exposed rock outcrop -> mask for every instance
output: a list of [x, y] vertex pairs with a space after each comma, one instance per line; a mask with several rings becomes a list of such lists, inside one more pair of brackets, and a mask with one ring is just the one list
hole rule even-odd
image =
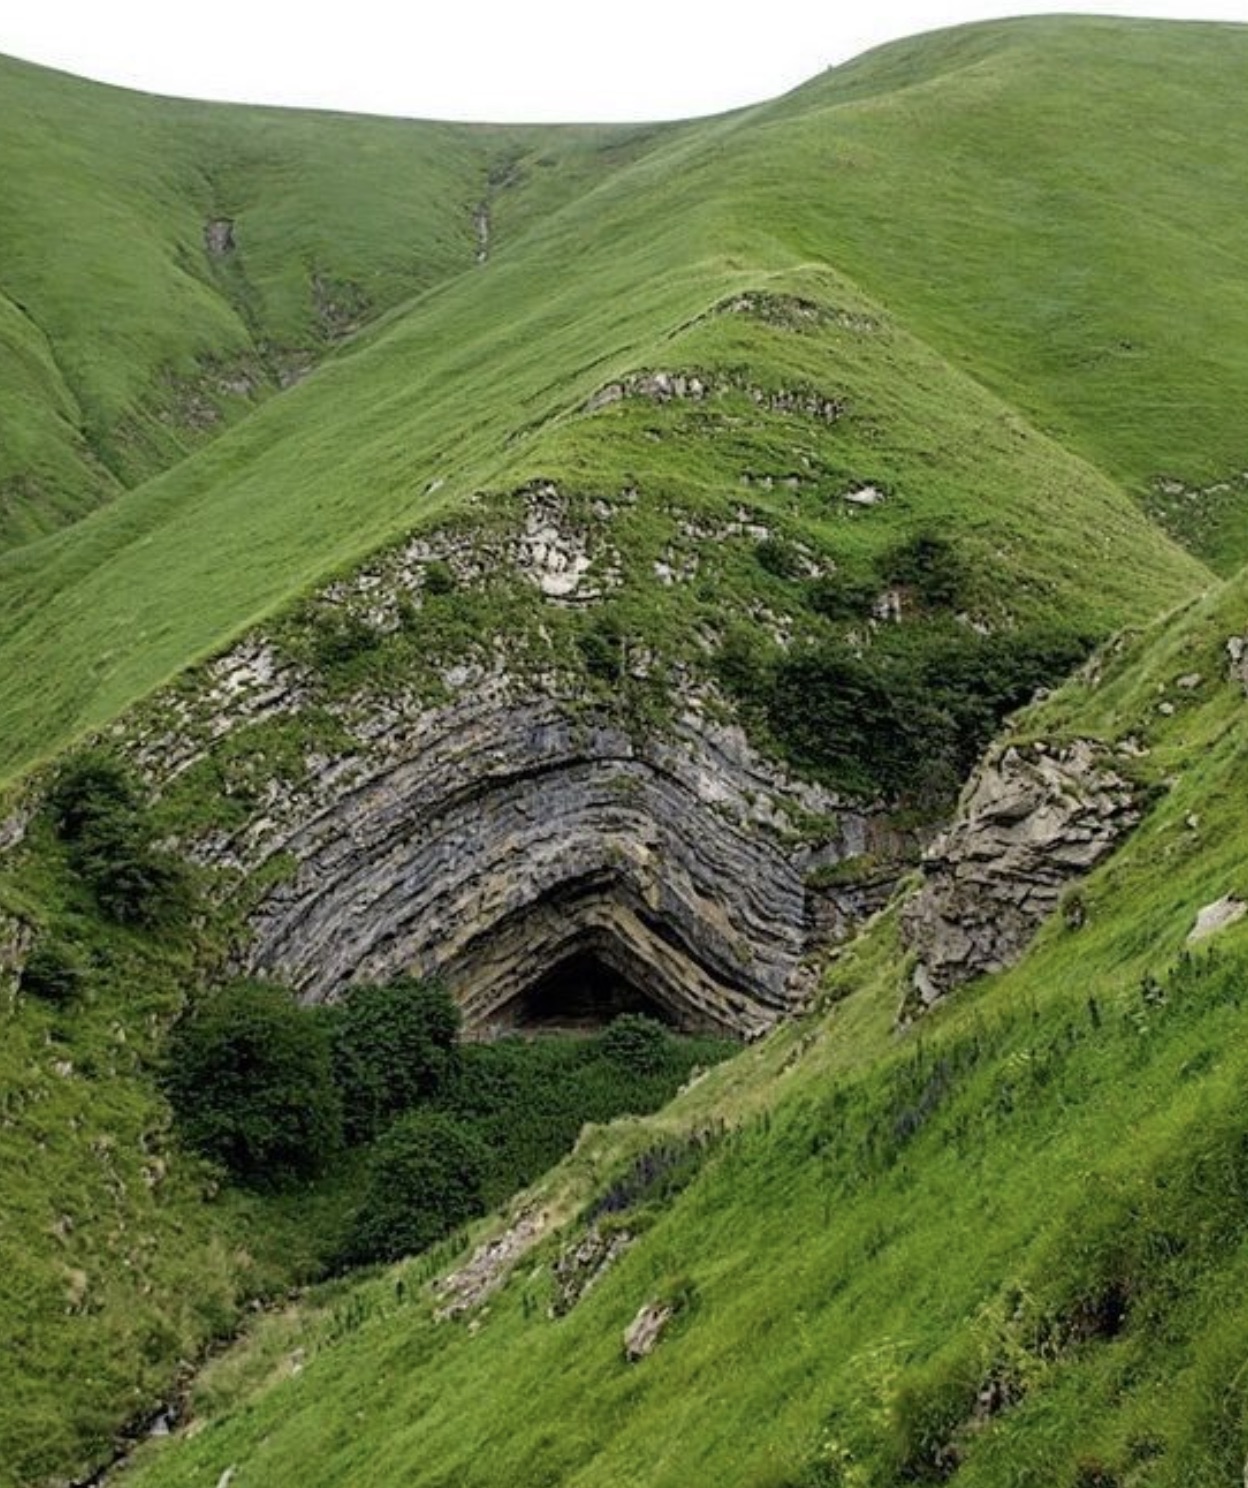
[[232, 253], [236, 247], [234, 232], [234, 221], [229, 218], [216, 218], [207, 220], [204, 225], [203, 234], [205, 251], [212, 257], [221, 257]]
[[1064, 888], [1104, 858], [1123, 834], [1137, 823], [1141, 814], [1131, 784], [1105, 762], [1101, 748], [1089, 740], [1079, 740], [1059, 748], [1039, 743], [1006, 747], [989, 755], [968, 784], [953, 825], [934, 840], [923, 857], [924, 884], [901, 911], [903, 940], [918, 954], [912, 989], [919, 1011], [974, 976], [1003, 969], [1019, 959], [1039, 924], [1056, 908]]
[[549, 1310], [552, 1317], [563, 1317], [574, 1308], [628, 1248], [634, 1237], [629, 1231], [621, 1229], [606, 1232], [593, 1224], [587, 1231], [565, 1247], [555, 1261], [552, 1268], [553, 1295]]
[[551, 1225], [551, 1217], [545, 1212], [523, 1212], [502, 1234], [480, 1244], [462, 1267], [439, 1280], [434, 1289], [441, 1303], [434, 1315], [438, 1321], [454, 1320], [478, 1307], [505, 1285], [515, 1267], [544, 1237]]
[[1193, 927], [1187, 937], [1187, 944], [1195, 944], [1207, 939], [1241, 920], [1248, 912], [1248, 903], [1233, 895], [1228, 894], [1200, 909]]
[[607, 384], [592, 395], [585, 406], [586, 412], [593, 412], [627, 398], [638, 399], [663, 404], [678, 401], [700, 402], [734, 393], [743, 395], [760, 408], [776, 413], [801, 415], [829, 424], [836, 423], [847, 411], [846, 401], [811, 387], [768, 389], [734, 376], [717, 377], [707, 372], [655, 370], [631, 373], [619, 381]]
[[[739, 729], [712, 721], [692, 705], [666, 729], [638, 740], [604, 710], [530, 689], [505, 674], [467, 680], [451, 703], [377, 717], [367, 747], [349, 755], [311, 759], [306, 779], [286, 785], [241, 832], [200, 842], [200, 859], [254, 871], [278, 859], [289, 867], [252, 911], [247, 969], [280, 977], [313, 1001], [333, 998], [353, 979], [383, 979], [404, 971], [442, 978], [460, 1003], [470, 1030], [485, 1031], [522, 1017], [524, 994], [561, 963], [586, 955], [634, 985], [678, 1024], [750, 1033], [801, 1006], [808, 989], [812, 919], [804, 877], [815, 856], [854, 856], [874, 848], [881, 831], [868, 811], [846, 809], [826, 791], [798, 783], [753, 751]], [[797, 831], [813, 819], [821, 824], [814, 842]]]
[[645, 1304], [625, 1331], [623, 1345], [625, 1358], [631, 1363], [636, 1363], [650, 1355], [654, 1350], [675, 1314], [675, 1309], [668, 1303], [654, 1301]]

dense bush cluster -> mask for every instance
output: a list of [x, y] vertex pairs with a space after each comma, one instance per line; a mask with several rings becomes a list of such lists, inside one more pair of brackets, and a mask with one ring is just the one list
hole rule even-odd
[[766, 671], [758, 692], [769, 726], [791, 757], [847, 787], [937, 808], [950, 800], [1005, 716], [1028, 701], [1036, 690], [1068, 673], [1087, 652], [1088, 642], [1063, 632], [1029, 629], [985, 637], [954, 626], [943, 628], [899, 628], [886, 632], [861, 655], [837, 640], [779, 657]]
[[323, 1019], [300, 1008], [288, 990], [269, 983], [242, 981], [220, 989], [179, 1023], [170, 1039], [167, 1089], [187, 1142], [223, 1165], [239, 1180], [256, 1186], [273, 1187], [322, 1173], [342, 1144], [342, 1099], [333, 1077], [330, 1045]]
[[461, 1018], [454, 1002], [438, 986], [405, 978], [383, 985], [361, 985], [351, 989], [343, 1004], [330, 1010], [334, 1075], [342, 1096], [346, 1137], [354, 1143], [372, 1139], [400, 1114], [443, 1093], [451, 1084], [459, 1066], [458, 1038]]
[[585, 1123], [657, 1108], [675, 1092], [695, 1064], [722, 1058], [733, 1046], [724, 1040], [680, 1038], [646, 1016], [624, 1014], [594, 1038], [510, 1038], [487, 1045], [461, 1045], [459, 1009], [440, 986], [404, 978], [388, 984], [357, 986], [337, 1008], [301, 1009], [288, 991], [272, 984], [243, 981], [218, 990], [182, 1020], [170, 1038], [167, 1087], [185, 1140], [247, 1185], [272, 1187], [315, 1178], [347, 1149], [364, 1171], [362, 1199], [344, 1246], [344, 1259], [354, 1262], [390, 1259], [427, 1245], [540, 1175], [571, 1146]]
[[155, 846], [148, 816], [133, 778], [122, 764], [103, 751], [90, 751], [75, 757], [60, 773], [47, 800], [57, 834], [67, 846], [75, 870], [92, 891], [102, 914], [118, 923], [149, 929], [178, 922], [188, 914], [192, 895], [184, 865]]
[[484, 1211], [489, 1153], [480, 1135], [469, 1125], [443, 1110], [415, 1110], [395, 1123], [377, 1142], [370, 1157], [367, 1188], [346, 1248], [346, 1258], [358, 1262], [392, 1259], [424, 1248]]
[[[926, 811], [945, 808], [1005, 716], [1028, 700], [1038, 688], [1065, 676], [1088, 652], [1090, 640], [1062, 629], [1031, 627], [984, 636], [954, 620], [952, 612], [966, 598], [966, 567], [953, 544], [934, 534], [921, 534], [884, 554], [877, 566], [876, 585], [843, 573], [815, 580], [806, 587], [809, 606], [833, 624], [859, 627], [784, 651], [767, 647], [741, 627], [726, 634], [717, 657], [717, 673], [750, 718], [765, 728], [790, 759], [855, 794], [882, 795]], [[860, 622], [870, 614], [873, 593], [880, 583], [895, 586], [907, 594], [911, 619], [863, 635]]]

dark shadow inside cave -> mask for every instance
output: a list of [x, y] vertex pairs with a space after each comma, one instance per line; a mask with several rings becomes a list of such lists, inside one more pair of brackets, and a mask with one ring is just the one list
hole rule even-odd
[[559, 963], [494, 1015], [493, 1022], [510, 1030], [526, 1032], [571, 1031], [594, 1032], [622, 1013], [642, 1013], [672, 1026], [672, 1014], [632, 980], [607, 964], [591, 950], [580, 950]]

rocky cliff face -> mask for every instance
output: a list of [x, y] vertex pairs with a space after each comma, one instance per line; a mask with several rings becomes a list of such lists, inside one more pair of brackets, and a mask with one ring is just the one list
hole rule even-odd
[[1002, 969], [1018, 961], [1039, 924], [1057, 907], [1064, 888], [1097, 864], [1141, 817], [1132, 786], [1106, 762], [1102, 748], [1086, 739], [1059, 748], [1040, 743], [1000, 748], [989, 755], [969, 783], [952, 826], [933, 841], [922, 859], [923, 885], [904, 907], [901, 918], [903, 941], [918, 954], [912, 989], [918, 1011], [977, 975]]
[[312, 758], [303, 779], [276, 787], [245, 826], [191, 844], [200, 861], [277, 879], [250, 911], [244, 969], [285, 979], [310, 1001], [333, 999], [351, 981], [383, 979], [402, 972], [443, 978], [461, 1005], [470, 1031], [505, 1026], [522, 1016], [525, 994], [560, 965], [587, 958], [616, 974], [681, 1025], [753, 1033], [800, 1006], [809, 989], [805, 958], [828, 914], [818, 913], [805, 876], [813, 865], [877, 851], [888, 835], [868, 811], [848, 809], [829, 793], [791, 779], [752, 749], [739, 728], [715, 721], [702, 701], [690, 695], [670, 725], [637, 737], [600, 705], [538, 689], [502, 671], [487, 676], [465, 672], [449, 702], [379, 710], [363, 724], [351, 750]]

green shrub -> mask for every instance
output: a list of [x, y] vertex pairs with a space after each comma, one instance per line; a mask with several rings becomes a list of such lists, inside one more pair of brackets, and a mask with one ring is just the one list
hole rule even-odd
[[730, 657], [722, 649], [718, 673], [746, 708], [760, 712], [777, 742], [792, 761], [815, 771], [835, 785], [858, 794], [882, 794], [934, 812], [947, 806], [1006, 715], [1027, 701], [1038, 688], [1067, 674], [1088, 651], [1087, 639], [1070, 633], [1036, 628], [984, 637], [954, 623], [890, 626], [861, 654], [839, 639], [770, 657], [738, 640]]
[[447, 595], [455, 590], [456, 584], [454, 573], [445, 561], [435, 559], [427, 563], [424, 568], [424, 589], [427, 595], [432, 596]]
[[955, 544], [943, 535], [925, 530], [894, 546], [880, 556], [879, 569], [883, 581], [909, 589], [921, 606], [929, 610], [956, 609], [965, 599], [969, 582], [969, 571]]
[[50, 938], [41, 940], [31, 951], [22, 970], [20, 984], [23, 991], [54, 1006], [66, 1006], [78, 999], [83, 979], [83, 968], [80, 960], [71, 947], [64, 942]]
[[601, 1036], [601, 1050], [604, 1056], [627, 1071], [641, 1075], [652, 1074], [661, 1069], [666, 1059], [668, 1040], [667, 1032], [661, 1023], [643, 1014], [626, 1013], [616, 1017]]
[[624, 628], [618, 617], [611, 614], [597, 616], [590, 626], [577, 636], [576, 643], [590, 675], [605, 682], [617, 682], [624, 676], [626, 656], [626, 636]]
[[71, 843], [79, 841], [109, 819], [135, 813], [139, 808], [138, 794], [130, 773], [119, 760], [100, 749], [87, 750], [70, 760], [59, 773], [48, 795], [48, 804], [58, 836], [64, 841]]
[[358, 1142], [372, 1138], [396, 1116], [444, 1091], [458, 1069], [457, 1042], [462, 1018], [454, 1001], [439, 985], [400, 978], [386, 985], [362, 985], [352, 988], [336, 1013], [333, 1032], [333, 1066], [343, 1104], [345, 1132], [349, 1141]]
[[279, 1186], [319, 1174], [341, 1145], [341, 1102], [333, 1077], [328, 1031], [323, 1020], [298, 1006], [289, 990], [268, 983], [239, 982], [218, 990], [175, 1027], [168, 1046], [167, 1089], [184, 1139], [201, 1153], [222, 1163], [239, 1181], [262, 1188]]
[[369, 1160], [366, 1191], [347, 1246], [349, 1259], [356, 1262], [392, 1260], [426, 1248], [484, 1210], [484, 1187], [489, 1153], [473, 1128], [444, 1111], [419, 1111], [400, 1119], [377, 1141]]
[[761, 540], [754, 549], [754, 555], [757, 562], [766, 572], [780, 579], [789, 580], [796, 578], [801, 572], [801, 558], [791, 543], [779, 538], [772, 537]]
[[102, 914], [118, 923], [148, 929], [180, 922], [188, 916], [192, 902], [190, 879], [183, 863], [153, 846], [151, 826], [136, 783], [124, 765], [103, 751], [93, 749], [72, 760], [60, 774], [49, 793], [48, 804], [58, 836], [67, 844], [74, 868], [91, 889]]
[[822, 576], [810, 581], [806, 589], [806, 602], [812, 610], [830, 620], [839, 621], [862, 620], [872, 615], [877, 586], [867, 581], [848, 575], [838, 573]]
[[331, 669], [343, 667], [378, 648], [382, 640], [381, 632], [362, 617], [351, 612], [320, 620], [314, 645], [314, 659], [317, 665]]

